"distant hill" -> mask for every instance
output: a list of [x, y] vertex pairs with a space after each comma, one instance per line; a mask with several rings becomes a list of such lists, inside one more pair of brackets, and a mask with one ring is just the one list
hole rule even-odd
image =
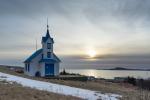
[[[133, 69], [121, 67], [114, 67], [116, 68], [106, 69], [102, 69], [103, 70], [132, 70], [145, 71], [150, 71], [150, 69]], [[101, 70], [101, 69], [100, 69], [100, 70]]]

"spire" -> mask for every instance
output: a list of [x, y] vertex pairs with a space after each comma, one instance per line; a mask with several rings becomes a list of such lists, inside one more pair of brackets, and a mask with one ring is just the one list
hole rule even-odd
[[42, 42], [46, 42], [48, 40], [46, 39], [51, 39], [52, 41], [52, 43], [54, 43], [53, 38], [51, 38], [49, 31], [48, 18], [47, 19], [47, 29], [46, 36], [42, 37]]
[[47, 30], [49, 30], [48, 19], [47, 17]]
[[48, 19], [47, 17], [47, 30], [46, 37], [50, 37], [49, 30]]

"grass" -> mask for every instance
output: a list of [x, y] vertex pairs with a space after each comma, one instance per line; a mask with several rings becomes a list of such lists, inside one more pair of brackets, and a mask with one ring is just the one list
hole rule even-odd
[[75, 97], [62, 95], [60, 94], [51, 93], [46, 91], [42, 91], [34, 89], [33, 89], [26, 87], [22, 87], [21, 85], [14, 83], [11, 84], [4, 81], [0, 81], [0, 100], [80, 100], [80, 99]]
[[67, 80], [49, 79], [40, 78], [30, 77], [23, 74], [19, 74], [7, 68], [0, 67], [0, 72], [3, 72], [11, 74], [20, 76], [33, 79], [38, 80], [50, 82], [60, 84], [67, 85], [69, 86], [82, 88], [91, 90], [100, 91], [104, 93], [114, 93], [119, 94], [123, 96], [121, 99], [122, 100], [150, 100], [150, 91], [143, 90], [130, 84], [124, 83], [116, 83], [108, 82], [104, 80], [89, 81], [83, 82], [79, 81]]
[[61, 84], [68, 85], [70, 86], [82, 88], [92, 90], [101, 91], [103, 93], [112, 93], [119, 94], [123, 96], [121, 99], [122, 100], [150, 100], [150, 91], [144, 90], [134, 86], [130, 84], [124, 83], [115, 83], [107, 82], [103, 80], [95, 81], [90, 81], [84, 82], [74, 81], [58, 80], [47, 80], [50, 82]]
[[19, 76], [26, 77], [26, 75], [20, 73], [16, 73], [12, 68], [12, 71], [9, 67], [8, 69], [8, 66], [2, 65], [0, 65], [0, 72], [6, 73]]
[[140, 89], [137, 91], [126, 93], [125, 97], [124, 95], [123, 98], [120, 100], [150, 100], [150, 91]]

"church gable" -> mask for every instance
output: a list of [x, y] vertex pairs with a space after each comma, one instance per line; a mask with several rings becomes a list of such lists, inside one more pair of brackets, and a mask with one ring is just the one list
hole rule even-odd
[[49, 40], [51, 43], [55, 43], [54, 42], [53, 38], [47, 37], [42, 37], [42, 42], [45, 43]]
[[54, 43], [53, 38], [52, 39], [49, 33], [49, 30], [47, 28], [47, 32], [45, 37], [42, 37], [42, 43], [46, 43], [49, 39], [49, 42]]

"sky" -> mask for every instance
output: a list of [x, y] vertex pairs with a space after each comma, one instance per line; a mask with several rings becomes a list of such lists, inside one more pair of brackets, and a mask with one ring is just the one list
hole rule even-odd
[[[41, 37], [46, 34], [47, 17], [49, 21], [50, 30], [50, 34], [54, 39], [55, 43], [54, 48], [55, 53], [61, 58], [62, 62], [61, 67], [67, 67], [80, 68], [81, 66], [85, 68], [94, 68], [118, 66], [124, 66], [146, 68], [150, 68], [150, 28], [150, 0], [0, 0], [0, 64], [17, 65], [23, 65], [23, 61], [31, 54], [36, 50], [36, 41], [37, 39], [38, 48], [41, 48]], [[91, 50], [95, 52], [96, 56], [94, 60], [90, 59], [87, 59], [89, 50], [90, 52]]]

